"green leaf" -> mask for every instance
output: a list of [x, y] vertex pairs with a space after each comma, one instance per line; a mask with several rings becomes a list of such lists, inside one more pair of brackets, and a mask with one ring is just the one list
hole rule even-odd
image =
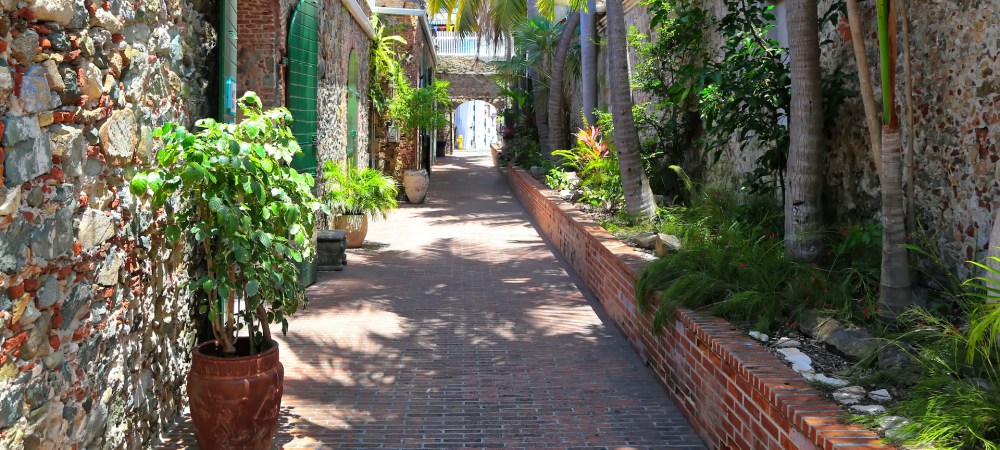
[[135, 175], [132, 180], [130, 184], [130, 191], [133, 195], [140, 196], [145, 196], [148, 185], [147, 178], [147, 174], [139, 172]]
[[246, 286], [246, 293], [248, 297], [252, 297], [256, 296], [259, 290], [259, 284], [257, 280], [250, 280]]
[[171, 242], [176, 242], [180, 237], [181, 233], [181, 229], [176, 225], [168, 225], [165, 230], [165, 237]]

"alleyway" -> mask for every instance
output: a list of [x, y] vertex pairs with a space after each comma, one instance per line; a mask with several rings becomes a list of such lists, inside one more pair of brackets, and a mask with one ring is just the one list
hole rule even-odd
[[[350, 252], [346, 271], [320, 274], [319, 283], [309, 290], [311, 305], [291, 321], [290, 333], [279, 342], [286, 375], [282, 420], [275, 445], [284, 448], [520, 448], [527, 449], [582, 448], [660, 449], [703, 448], [700, 440], [618, 331], [595, 311], [596, 303], [582, 294], [567, 270], [537, 233], [486, 153], [465, 153], [441, 159], [433, 174], [427, 204], [402, 206], [386, 221], [372, 223], [365, 248]], [[195, 442], [185, 423], [168, 433], [165, 448], [187, 448]]]

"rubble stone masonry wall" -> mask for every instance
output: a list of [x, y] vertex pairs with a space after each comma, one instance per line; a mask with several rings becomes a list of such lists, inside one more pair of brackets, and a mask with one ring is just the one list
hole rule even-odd
[[210, 103], [206, 96], [212, 64], [207, 58], [216, 46], [217, 34], [211, 24], [214, 2], [139, 0], [2, 0], [0, 20], [0, 242], [0, 449], [141, 448], [183, 407], [183, 391], [193, 338], [188, 299], [179, 285], [188, 277], [184, 249], [158, 245], [146, 233], [157, 228], [152, 214], [128, 193], [128, 179], [156, 153], [150, 129], [168, 120], [188, 125], [207, 114]]

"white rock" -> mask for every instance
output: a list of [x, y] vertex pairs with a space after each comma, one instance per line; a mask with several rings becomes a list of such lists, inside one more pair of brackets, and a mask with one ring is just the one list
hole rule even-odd
[[20, 204], [21, 194], [21, 187], [19, 186], [10, 189], [0, 186], [0, 216], [7, 216], [16, 212]]
[[833, 397], [836, 402], [842, 405], [847, 406], [858, 404], [864, 399], [865, 392], [864, 389], [858, 386], [851, 386], [839, 389], [833, 393]]
[[788, 362], [792, 364], [792, 369], [798, 373], [813, 372], [813, 369], [811, 365], [812, 361], [810, 357], [799, 350], [795, 348], [789, 348], [785, 349], [778, 349], [778, 352], [782, 354], [784, 359]]
[[881, 405], [855, 405], [850, 408], [852, 412], [868, 415], [875, 415], [880, 414], [885, 412], [885, 407]]
[[886, 416], [879, 419], [879, 430], [883, 431], [888, 438], [895, 439], [905, 439], [913, 437], [913, 433], [900, 429], [913, 423], [911, 420], [901, 416]]
[[34, 322], [41, 316], [41, 312], [34, 306], [34, 302], [29, 301], [24, 311], [19, 320], [19, 324], [22, 326], [26, 326]]
[[84, 70], [84, 75], [81, 88], [83, 94], [94, 100], [98, 99], [102, 93], [102, 72], [97, 66], [90, 62], [86, 62], [82, 67]]
[[763, 342], [767, 342], [770, 340], [768, 335], [758, 331], [750, 331], [749, 336], [756, 340]]
[[654, 249], [656, 244], [656, 233], [648, 232], [638, 233], [635, 237], [635, 241], [639, 247], [647, 249]]
[[785, 337], [781, 337], [778, 341], [775, 348], [796, 348], [801, 347], [802, 344], [797, 340], [792, 339]]
[[42, 0], [36, 1], [32, 9], [38, 21], [52, 21], [64, 26], [69, 25], [75, 15], [76, 9], [76, 2], [72, 0]]
[[885, 389], [878, 389], [880, 390], [875, 390], [868, 393], [868, 397], [873, 400], [880, 403], [884, 403], [892, 401], [893, 399], [889, 392]]
[[819, 374], [808, 374], [810, 375], [802, 374], [808, 380], [828, 387], [839, 388], [846, 387], [850, 383], [845, 380], [834, 377], [831, 377], [821, 373]]

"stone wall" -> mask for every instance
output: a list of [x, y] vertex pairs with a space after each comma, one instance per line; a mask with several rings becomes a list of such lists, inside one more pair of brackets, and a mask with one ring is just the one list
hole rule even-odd
[[[968, 273], [962, 262], [984, 256], [996, 210], [1000, 205], [1000, 183], [997, 176], [997, 163], [1000, 159], [997, 144], [1000, 139], [1000, 84], [994, 67], [1000, 55], [1000, 24], [995, 13], [1000, 7], [1000, 0], [923, 3], [910, 11], [913, 60], [915, 120], [915, 207], [918, 220], [930, 233], [936, 248], [951, 268], [963, 276]], [[825, 202], [830, 223], [856, 220], [878, 222], [880, 218], [880, 188], [869, 145], [860, 96], [856, 94], [842, 106], [825, 142], [826, 163]], [[842, 23], [836, 26], [826, 25], [820, 39], [833, 41], [822, 49], [824, 73], [839, 67], [853, 76], [856, 72], [848, 25]], [[732, 148], [725, 149], [722, 160], [710, 168], [710, 180], [731, 182], [750, 172], [759, 153], [752, 148]], [[876, 28], [874, 4], [862, 2], [863, 28], [874, 81], [878, 85]], [[608, 101], [605, 47], [599, 47], [599, 104], [604, 108]], [[577, 80], [571, 83], [571, 132], [580, 127], [581, 96]], [[642, 31], [648, 30], [648, 18], [641, 5], [627, 13], [626, 22]], [[902, 118], [905, 113], [901, 53], [897, 75], [897, 110]], [[711, 10], [718, 11], [722, 4], [716, 0], [703, 0]], [[858, 93], [857, 81], [848, 81], [847, 88]], [[644, 93], [634, 92], [636, 102], [646, 100]], [[830, 0], [825, 0], [819, 7], [821, 13], [829, 7]], [[875, 86], [876, 101], [880, 103], [880, 86]], [[709, 34], [709, 39], [717, 46], [719, 37]], [[787, 31], [776, 30], [778, 39]]]
[[317, 158], [321, 166], [327, 160], [346, 161], [347, 129], [347, 102], [348, 62], [352, 52], [356, 53], [358, 64], [358, 89], [360, 93], [358, 119], [357, 162], [359, 167], [367, 167], [369, 163], [369, 114], [370, 106], [368, 90], [370, 39], [340, 0], [321, 0], [322, 14], [320, 20], [318, 116], [318, 137]]
[[[1000, 82], [994, 70], [1000, 53], [1000, 24], [996, 13], [1000, 8], [1000, 0], [927, 2], [911, 9], [911, 42], [914, 82], [915, 130], [915, 195], [917, 219], [931, 232], [941, 254], [952, 267], [964, 274], [963, 261], [984, 256], [996, 210], [1000, 205], [1000, 183], [997, 178], [998, 144], [1000, 137]], [[863, 109], [858, 96], [847, 103], [841, 111], [833, 131], [827, 163], [826, 194], [837, 207], [836, 218], [864, 217], [876, 220], [879, 215], [879, 181], [873, 166], [866, 130], [862, 127]], [[845, 39], [852, 30], [841, 27], [840, 33], [828, 33], [836, 44], [824, 54], [824, 66], [829, 67], [843, 66], [847, 72], [855, 73], [850, 41]], [[869, 62], [877, 61], [875, 38], [876, 24], [874, 6], [861, 4]], [[901, 56], [897, 76], [897, 109], [902, 119], [905, 112]], [[875, 96], [880, 99], [880, 90], [876, 87]], [[876, 84], [879, 75], [872, 72]]]
[[180, 410], [193, 335], [187, 298], [178, 285], [187, 278], [184, 251], [155, 244], [147, 235], [154, 218], [128, 192], [128, 178], [155, 153], [150, 127], [169, 120], [187, 124], [208, 114], [212, 104], [205, 95], [213, 64], [205, 58], [216, 46], [213, 3], [138, 1], [11, 0], [2, 2], [4, 13], [0, 18], [0, 104], [3, 127], [0, 202], [0, 448], [141, 448]]

